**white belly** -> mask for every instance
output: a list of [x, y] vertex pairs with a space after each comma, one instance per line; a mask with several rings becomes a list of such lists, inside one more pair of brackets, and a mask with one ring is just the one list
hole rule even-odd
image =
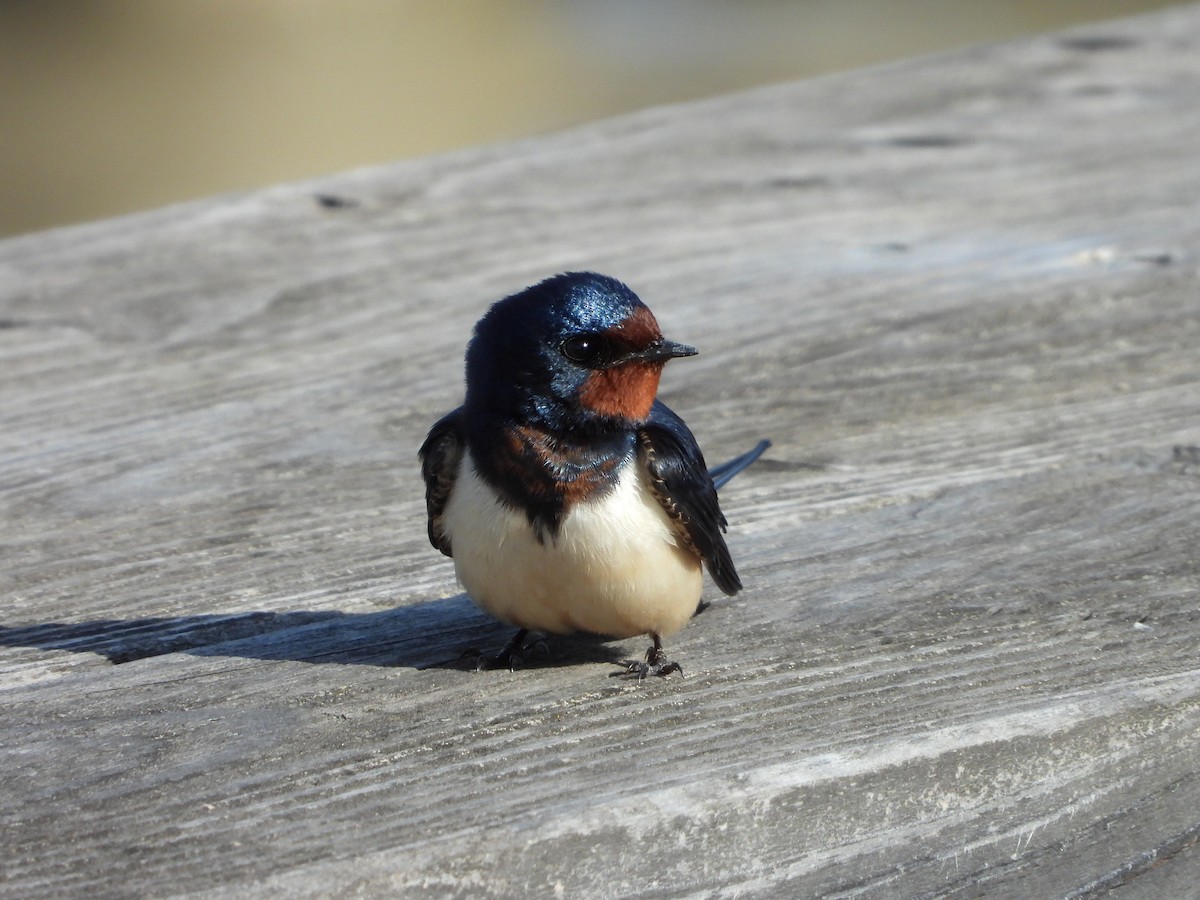
[[451, 542], [457, 575], [471, 598], [488, 613], [517, 627], [553, 633], [589, 632], [620, 638], [653, 632], [666, 637], [681, 628], [696, 611], [702, 587], [701, 560], [679, 544], [671, 523], [646, 484], [637, 464], [626, 464], [617, 486], [599, 501], [576, 504], [563, 520], [556, 540], [539, 544], [524, 512], [507, 508], [478, 476], [468, 454], [464, 456], [443, 520]]

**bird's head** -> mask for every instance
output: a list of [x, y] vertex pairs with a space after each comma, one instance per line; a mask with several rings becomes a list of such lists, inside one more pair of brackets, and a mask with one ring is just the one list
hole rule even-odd
[[654, 315], [628, 287], [614, 279], [593, 273], [568, 273], [557, 275], [494, 304], [477, 325], [467, 352], [467, 415], [499, 416], [552, 429], [591, 428], [641, 423], [650, 415], [663, 365], [672, 358], [696, 355], [696, 349], [664, 339]]

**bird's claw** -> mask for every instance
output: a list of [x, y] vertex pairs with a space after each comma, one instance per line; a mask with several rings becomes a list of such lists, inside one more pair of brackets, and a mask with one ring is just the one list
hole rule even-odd
[[543, 635], [535, 634], [527, 641], [528, 632], [523, 630], [513, 637], [501, 650], [494, 654], [484, 653], [476, 648], [467, 648], [459, 659], [475, 658], [477, 671], [505, 668], [513, 671], [524, 662], [537, 656], [546, 659], [550, 658], [549, 646]]
[[674, 661], [668, 660], [660, 646], [653, 646], [648, 650], [644, 661], [631, 659], [623, 660], [616, 663], [624, 669], [613, 674], [609, 677], [636, 677], [639, 682], [650, 676], [664, 677], [676, 673], [683, 677], [686, 677], [680, 664]]

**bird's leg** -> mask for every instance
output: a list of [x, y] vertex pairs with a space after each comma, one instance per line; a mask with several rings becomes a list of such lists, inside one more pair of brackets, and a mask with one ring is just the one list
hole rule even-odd
[[660, 637], [657, 633], [649, 632], [654, 644], [646, 653], [644, 661], [634, 660], [623, 660], [618, 664], [625, 667], [625, 671], [613, 674], [624, 676], [631, 676], [636, 675], [639, 681], [651, 675], [663, 677], [674, 673], [684, 674], [681, 666], [676, 661], [667, 660]]
[[477, 656], [476, 670], [480, 671], [505, 667], [512, 671], [534, 650], [545, 656], [549, 656], [549, 650], [544, 638], [539, 635], [533, 640], [526, 644], [529, 633], [528, 629], [520, 629], [496, 655], [488, 655], [475, 650], [466, 651], [463, 656]]
[[527, 629], [519, 629], [500, 651], [491, 658], [481, 654], [476, 669], [481, 671], [487, 668], [495, 668], [506, 667], [511, 671], [515, 670], [515, 665], [523, 659], [522, 650], [528, 633]]

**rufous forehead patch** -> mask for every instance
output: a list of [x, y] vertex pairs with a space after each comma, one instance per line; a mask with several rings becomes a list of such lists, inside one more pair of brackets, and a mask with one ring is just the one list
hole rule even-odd
[[620, 339], [639, 349], [643, 349], [654, 343], [662, 340], [662, 332], [652, 312], [646, 306], [639, 306], [618, 325], [606, 330], [606, 334]]

